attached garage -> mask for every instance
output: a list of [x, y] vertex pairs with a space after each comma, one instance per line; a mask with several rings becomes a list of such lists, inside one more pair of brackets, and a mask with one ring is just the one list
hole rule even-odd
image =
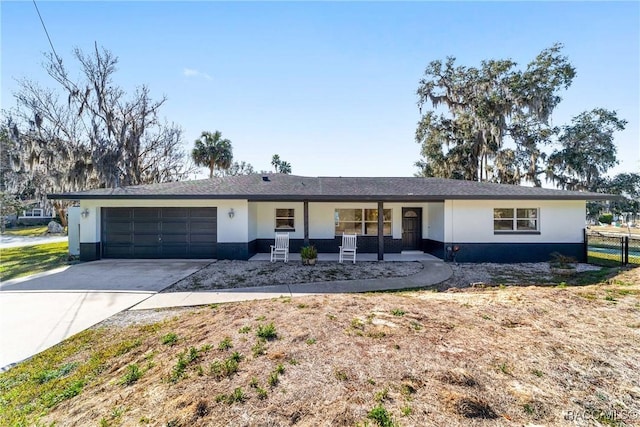
[[181, 258], [185, 259], [196, 258], [212, 259], [217, 257], [217, 208], [203, 207], [106, 207], [101, 209], [102, 251], [102, 258]]

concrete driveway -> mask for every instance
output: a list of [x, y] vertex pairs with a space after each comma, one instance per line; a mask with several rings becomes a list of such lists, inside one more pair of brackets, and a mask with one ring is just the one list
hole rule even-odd
[[0, 286], [0, 369], [34, 355], [91, 326], [121, 311], [136, 305], [163, 289], [199, 270], [211, 262], [210, 260], [102, 260], [72, 266], [32, 277], [2, 282]]

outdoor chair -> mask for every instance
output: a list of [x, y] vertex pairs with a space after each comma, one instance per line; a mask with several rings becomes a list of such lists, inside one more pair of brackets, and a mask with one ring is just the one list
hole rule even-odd
[[289, 233], [276, 233], [274, 245], [271, 245], [271, 262], [277, 261], [280, 255], [286, 264], [289, 258]]
[[351, 259], [355, 265], [356, 261], [357, 239], [357, 235], [347, 235], [343, 234], [342, 240], [342, 244], [339, 248], [339, 263], [343, 263], [344, 259]]

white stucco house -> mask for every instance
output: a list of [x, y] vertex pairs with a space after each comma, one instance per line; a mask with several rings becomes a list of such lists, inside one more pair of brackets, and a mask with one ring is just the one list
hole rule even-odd
[[278, 174], [248, 175], [48, 195], [52, 199], [64, 199], [80, 201], [79, 235], [81, 260], [93, 260], [103, 258], [200, 258], [245, 260], [257, 253], [268, 252], [276, 231], [290, 232], [292, 253], [306, 244], [314, 244], [320, 253], [337, 253], [342, 233], [358, 233], [358, 252], [378, 253], [378, 260], [386, 253], [400, 253], [404, 251], [424, 251], [446, 259], [448, 248], [458, 247], [457, 260], [463, 262], [522, 262], [547, 261], [551, 252], [559, 252], [581, 260], [585, 258], [584, 231], [587, 200], [608, 199], [611, 195], [433, 178], [401, 177], [308, 177]]

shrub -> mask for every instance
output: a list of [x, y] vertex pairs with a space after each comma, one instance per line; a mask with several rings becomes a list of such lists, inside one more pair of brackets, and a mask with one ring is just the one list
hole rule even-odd
[[271, 340], [277, 338], [277, 333], [274, 325], [273, 322], [266, 325], [258, 325], [256, 335], [260, 338], [267, 340]]
[[317, 258], [318, 252], [317, 254], [317, 249], [312, 245], [308, 245], [310, 246], [305, 246], [301, 248], [301, 253], [300, 251], [301, 259], [313, 259]]
[[233, 347], [231, 338], [227, 336], [219, 343], [218, 348], [220, 350], [225, 350], [229, 349]]
[[120, 384], [126, 386], [131, 385], [137, 381], [142, 375], [142, 373], [139, 368], [137, 364], [132, 364], [127, 367], [127, 372], [120, 381]]
[[599, 216], [598, 220], [600, 223], [607, 224], [611, 224], [613, 221], [613, 214], [609, 213], [605, 214], [603, 214]]
[[554, 252], [550, 254], [551, 258], [550, 265], [553, 267], [566, 269], [567, 268], [573, 268], [572, 264], [578, 262], [575, 258], [570, 256], [564, 255], [558, 252]]
[[383, 427], [393, 427], [397, 426], [396, 422], [394, 421], [392, 417], [383, 405], [378, 405], [371, 410], [367, 415], [367, 418], [373, 420], [378, 426]]
[[162, 337], [161, 342], [166, 345], [172, 346], [177, 343], [178, 338], [177, 334], [173, 333], [169, 333]]

